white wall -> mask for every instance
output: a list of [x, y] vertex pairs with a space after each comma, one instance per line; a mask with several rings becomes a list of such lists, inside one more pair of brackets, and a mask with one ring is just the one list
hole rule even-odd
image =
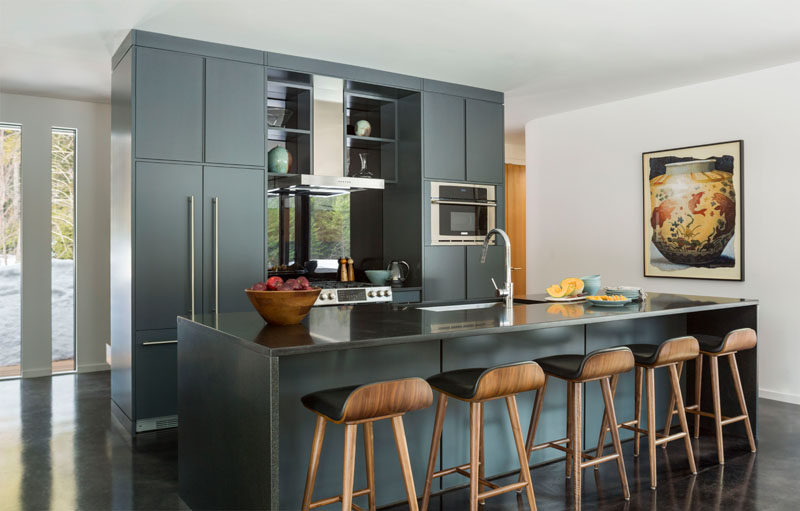
[[51, 127], [77, 128], [76, 215], [76, 365], [80, 372], [108, 369], [105, 359], [105, 344], [109, 337], [109, 281], [110, 105], [104, 104], [0, 93], [0, 121], [22, 124], [23, 262], [22, 307], [22, 377], [44, 376], [51, 373], [52, 346], [50, 332], [50, 175]]
[[[794, 207], [800, 190], [800, 99], [800, 63], [788, 65], [532, 120], [526, 124], [528, 236], [528, 289], [541, 289], [563, 277], [600, 273], [605, 284], [639, 285], [649, 290], [759, 299], [759, 384], [762, 396], [800, 403], [800, 371], [796, 371], [800, 353], [796, 314], [800, 284], [800, 239]], [[744, 139], [745, 282], [728, 282], [642, 277], [642, 152], [732, 140]]]
[[505, 133], [504, 148], [505, 146], [505, 163], [525, 165], [525, 135], [524, 131], [517, 131], [515, 132], [509, 132]]

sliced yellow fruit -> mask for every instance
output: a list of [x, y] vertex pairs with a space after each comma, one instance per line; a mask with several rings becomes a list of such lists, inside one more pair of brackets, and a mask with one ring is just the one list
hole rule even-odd
[[570, 296], [577, 296], [583, 291], [584, 287], [584, 283], [581, 279], [575, 278], [567, 278], [561, 281], [560, 286], [563, 288], [569, 285], [572, 285], [574, 289], [570, 294]]

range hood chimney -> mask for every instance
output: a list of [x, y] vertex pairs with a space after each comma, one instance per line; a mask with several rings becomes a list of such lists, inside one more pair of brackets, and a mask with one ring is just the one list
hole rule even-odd
[[269, 176], [269, 192], [276, 193], [318, 195], [330, 196], [364, 190], [384, 190], [384, 180], [377, 178], [353, 177], [345, 176], [344, 153], [344, 86], [343, 79], [318, 75], [313, 75], [313, 174], [287, 174], [283, 176]]

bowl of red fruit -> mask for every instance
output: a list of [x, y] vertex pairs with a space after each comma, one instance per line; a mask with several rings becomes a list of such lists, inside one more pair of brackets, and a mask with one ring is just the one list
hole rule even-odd
[[312, 287], [307, 279], [301, 276], [296, 279], [291, 278], [284, 281], [281, 277], [273, 276], [265, 282], [258, 282], [245, 291], [254, 308], [268, 324], [279, 325], [292, 325], [299, 324], [307, 315], [321, 292], [321, 288]]

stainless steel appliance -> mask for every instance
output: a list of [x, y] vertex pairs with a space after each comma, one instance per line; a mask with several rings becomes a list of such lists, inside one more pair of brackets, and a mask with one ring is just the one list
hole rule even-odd
[[[406, 261], [391, 261], [387, 269], [392, 273], [390, 273], [389, 284], [393, 287], [401, 287], [410, 274], [410, 267]], [[401, 267], [406, 267], [404, 272]]]
[[322, 287], [322, 291], [313, 306], [370, 303], [392, 302], [392, 297], [391, 287], [387, 286], [375, 285], [370, 283], [356, 282], [322, 281], [312, 281], [311, 284], [316, 287]]
[[496, 226], [496, 187], [492, 185], [486, 185], [467, 183], [437, 182], [431, 182], [431, 203], [430, 207], [431, 227], [431, 245], [482, 245], [485, 236]]

